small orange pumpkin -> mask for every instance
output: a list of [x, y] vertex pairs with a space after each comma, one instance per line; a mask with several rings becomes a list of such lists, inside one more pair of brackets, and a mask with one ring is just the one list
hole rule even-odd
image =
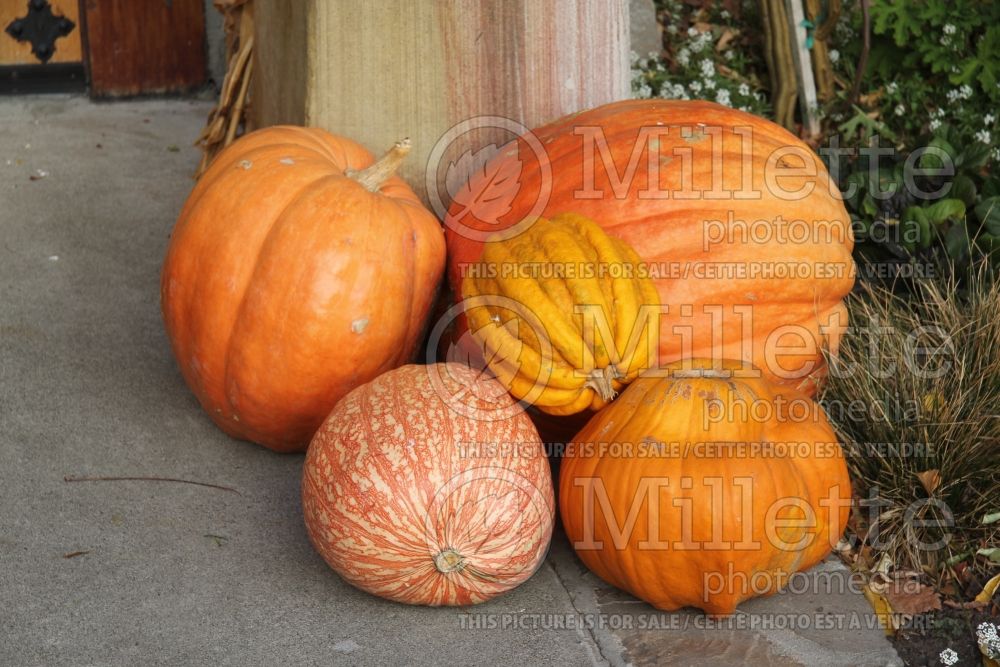
[[560, 467], [560, 509], [565, 531], [583, 562], [601, 578], [666, 611], [692, 605], [718, 616], [732, 613], [741, 600], [778, 591], [794, 573], [816, 564], [829, 553], [845, 529], [852, 492], [841, 447], [821, 408], [802, 392], [781, 388], [741, 362], [726, 362], [714, 369], [709, 359], [672, 363], [659, 378], [648, 374], [633, 382], [617, 400], [597, 414], [569, 445]]
[[443, 270], [445, 254], [442, 227], [403, 181], [392, 174], [410, 147], [403, 141], [378, 162], [361, 145], [318, 129], [273, 127], [248, 134], [219, 154], [192, 192], [174, 228], [162, 272], [161, 301], [166, 330], [183, 377], [211, 418], [225, 433], [285, 452], [302, 450], [339, 398], [355, 387], [412, 359]]

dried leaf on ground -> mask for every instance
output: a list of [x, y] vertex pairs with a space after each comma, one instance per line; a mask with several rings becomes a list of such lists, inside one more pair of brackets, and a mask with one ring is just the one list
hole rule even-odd
[[942, 479], [939, 470], [935, 469], [929, 469], [915, 474], [921, 483], [928, 495], [932, 495], [936, 489], [940, 486]]
[[911, 579], [905, 581], [897, 580], [885, 589], [884, 596], [894, 612], [902, 614], [915, 615], [942, 608], [940, 595], [931, 587]]
[[716, 51], [722, 53], [729, 45], [738, 35], [738, 31], [731, 28], [726, 28], [719, 39], [715, 46]]

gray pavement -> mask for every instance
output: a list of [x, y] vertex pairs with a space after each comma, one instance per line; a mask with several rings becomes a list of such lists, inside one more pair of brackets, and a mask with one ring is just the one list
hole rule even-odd
[[[158, 271], [175, 216], [190, 189], [198, 152], [190, 146], [211, 106], [202, 100], [159, 100], [97, 105], [79, 97], [0, 98], [0, 665], [613, 664], [899, 664], [879, 629], [802, 629], [706, 627], [699, 613], [661, 614], [608, 587], [586, 572], [559, 536], [546, 563], [531, 580], [509, 594], [470, 610], [413, 608], [375, 599], [344, 584], [310, 548], [302, 523], [298, 489], [302, 456], [281, 456], [222, 435], [201, 412], [174, 365], [159, 317]], [[869, 618], [871, 613], [859, 595], [804, 593], [753, 601], [741, 608], [746, 619], [798, 615]], [[176, 483], [139, 481], [66, 482], [65, 476], [153, 476], [189, 479], [230, 487], [237, 492]], [[596, 627], [551, 627], [570, 614]], [[639, 628], [653, 618], [673, 619], [667, 628]], [[481, 627], [518, 618], [517, 629]]]

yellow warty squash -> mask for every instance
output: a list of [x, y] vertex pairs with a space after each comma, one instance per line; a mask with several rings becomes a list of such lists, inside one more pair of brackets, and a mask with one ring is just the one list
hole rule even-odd
[[567, 415], [603, 407], [628, 383], [656, 362], [659, 296], [639, 257], [627, 244], [606, 234], [596, 222], [582, 216], [568, 213], [536, 221], [528, 230], [512, 238], [487, 241], [481, 262], [469, 267], [461, 285], [464, 310], [472, 337], [479, 343], [487, 365], [514, 396], [552, 415]]

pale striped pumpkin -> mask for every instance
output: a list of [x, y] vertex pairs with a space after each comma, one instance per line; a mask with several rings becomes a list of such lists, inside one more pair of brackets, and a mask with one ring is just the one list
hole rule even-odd
[[542, 561], [550, 541], [554, 517], [554, 496], [549, 467], [534, 425], [497, 380], [478, 374], [466, 366], [452, 363], [426, 366], [408, 365], [386, 373], [349, 393], [340, 401], [314, 437], [304, 465], [302, 493], [305, 522], [311, 541], [328, 564], [346, 581], [367, 592], [404, 603], [430, 605], [465, 605], [481, 602], [513, 588], [529, 578]]

